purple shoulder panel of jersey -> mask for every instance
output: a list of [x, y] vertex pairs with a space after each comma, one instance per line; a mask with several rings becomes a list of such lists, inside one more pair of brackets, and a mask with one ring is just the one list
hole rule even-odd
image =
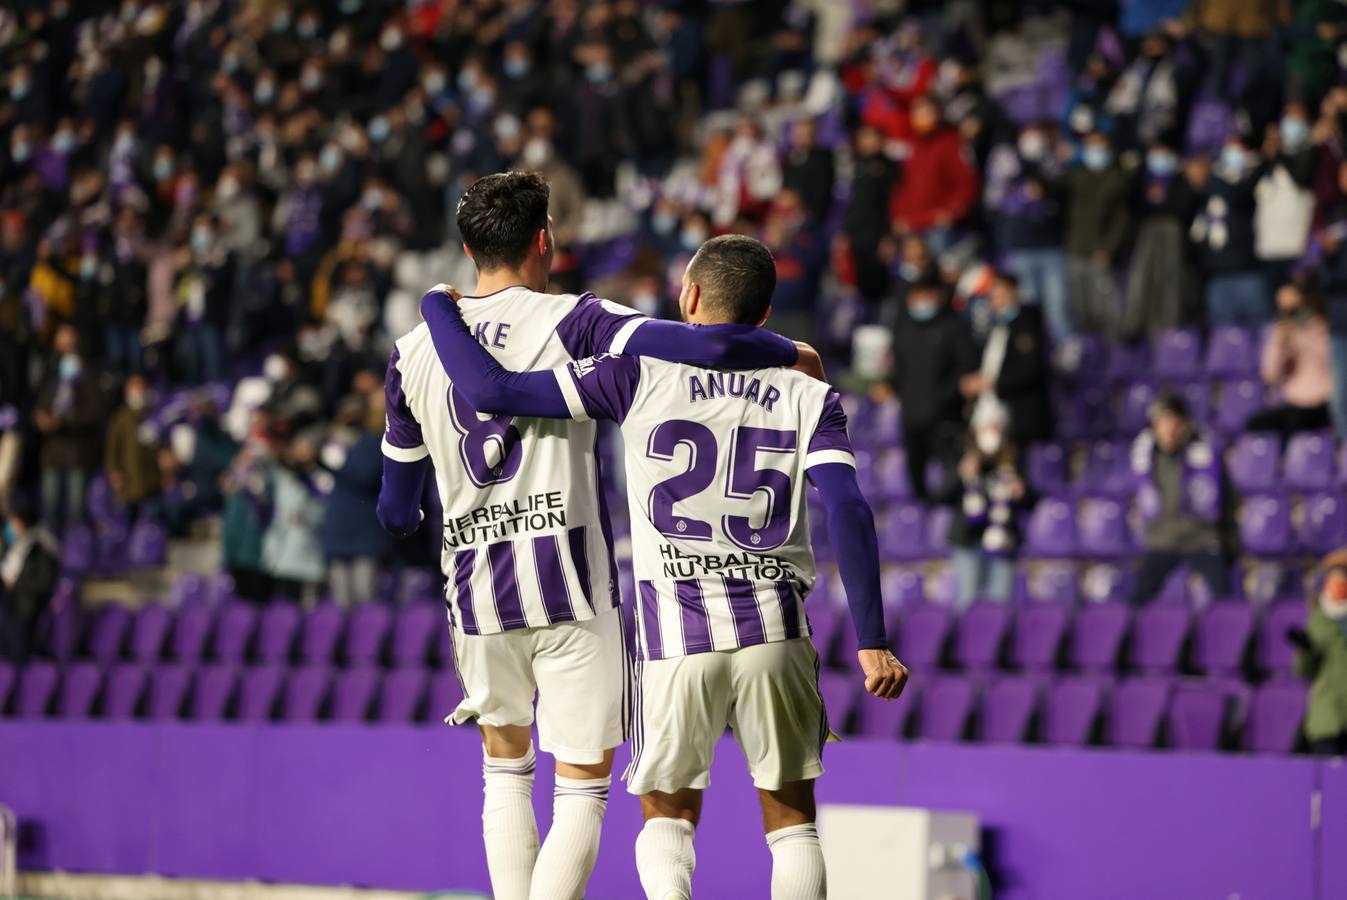
[[838, 450], [850, 453], [852, 449], [847, 432], [847, 417], [841, 402], [840, 395], [836, 389], [830, 389], [817, 425], [807, 447], [807, 452], [811, 454], [831, 450]]
[[632, 406], [641, 375], [641, 363], [638, 357], [614, 354], [604, 354], [571, 362], [566, 368], [569, 376], [590, 418], [611, 420], [620, 423], [625, 419]]
[[[402, 386], [402, 378], [399, 366], [400, 350], [395, 346], [386, 372], [385, 389], [387, 424], [384, 440], [385, 454], [392, 456], [388, 449], [415, 451], [422, 450], [424, 445], [421, 427], [409, 409]], [[400, 461], [411, 462], [411, 458], [400, 459]]]
[[625, 314], [617, 311], [622, 307], [606, 303], [593, 294], [588, 292], [580, 296], [575, 306], [556, 327], [555, 332], [569, 355], [578, 360], [608, 351], [614, 338], [623, 327], [629, 325], [639, 313], [633, 310]]

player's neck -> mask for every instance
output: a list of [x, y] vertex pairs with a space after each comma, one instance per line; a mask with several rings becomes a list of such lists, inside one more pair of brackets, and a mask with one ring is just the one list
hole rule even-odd
[[536, 283], [539, 279], [530, 277], [524, 270], [501, 268], [479, 273], [476, 287], [473, 296], [486, 296], [513, 287], [522, 286], [535, 291], [545, 291], [546, 281], [540, 286]]

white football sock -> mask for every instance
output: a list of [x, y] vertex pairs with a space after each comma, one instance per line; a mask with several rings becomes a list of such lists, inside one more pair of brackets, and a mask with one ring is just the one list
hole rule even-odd
[[498, 900], [528, 900], [533, 869], [539, 850], [538, 832], [532, 804], [532, 790], [535, 766], [534, 750], [531, 742], [526, 755], [517, 759], [491, 757], [484, 752], [483, 773], [484, 783], [483, 836], [494, 897]]
[[580, 900], [596, 860], [611, 778], [606, 776], [598, 779], [575, 779], [557, 776], [555, 780], [554, 809], [553, 820], [534, 867], [531, 896], [537, 900]]
[[824, 859], [816, 825], [812, 822], [767, 832], [766, 838], [773, 860], [771, 887], [771, 900], [821, 900], [826, 897], [826, 883]]
[[648, 900], [687, 900], [691, 895], [691, 881], [696, 859], [693, 845], [694, 827], [688, 820], [662, 817], [647, 820], [636, 841], [636, 857], [639, 876]]

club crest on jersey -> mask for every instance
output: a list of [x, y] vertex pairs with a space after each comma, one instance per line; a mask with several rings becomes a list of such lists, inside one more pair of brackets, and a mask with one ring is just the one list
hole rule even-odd
[[581, 380], [596, 370], [598, 362], [604, 359], [616, 356], [618, 354], [604, 353], [587, 358], [573, 361], [570, 365], [576, 379]]

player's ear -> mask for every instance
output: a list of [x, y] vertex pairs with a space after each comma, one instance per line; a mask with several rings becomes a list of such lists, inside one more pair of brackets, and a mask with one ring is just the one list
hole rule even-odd
[[689, 320], [695, 315], [700, 305], [700, 286], [694, 281], [689, 280], [686, 289], [687, 302], [685, 310], [685, 318]]
[[546, 256], [549, 248], [548, 231], [547, 227], [538, 230], [535, 236], [535, 248], [539, 256]]
[[769, 305], [762, 315], [761, 319], [757, 322], [757, 326], [760, 327], [764, 325], [769, 318], [771, 314], [771, 306]]
[[461, 245], [465, 254], [469, 259], [473, 258], [473, 254], [469, 247], [465, 243]]

